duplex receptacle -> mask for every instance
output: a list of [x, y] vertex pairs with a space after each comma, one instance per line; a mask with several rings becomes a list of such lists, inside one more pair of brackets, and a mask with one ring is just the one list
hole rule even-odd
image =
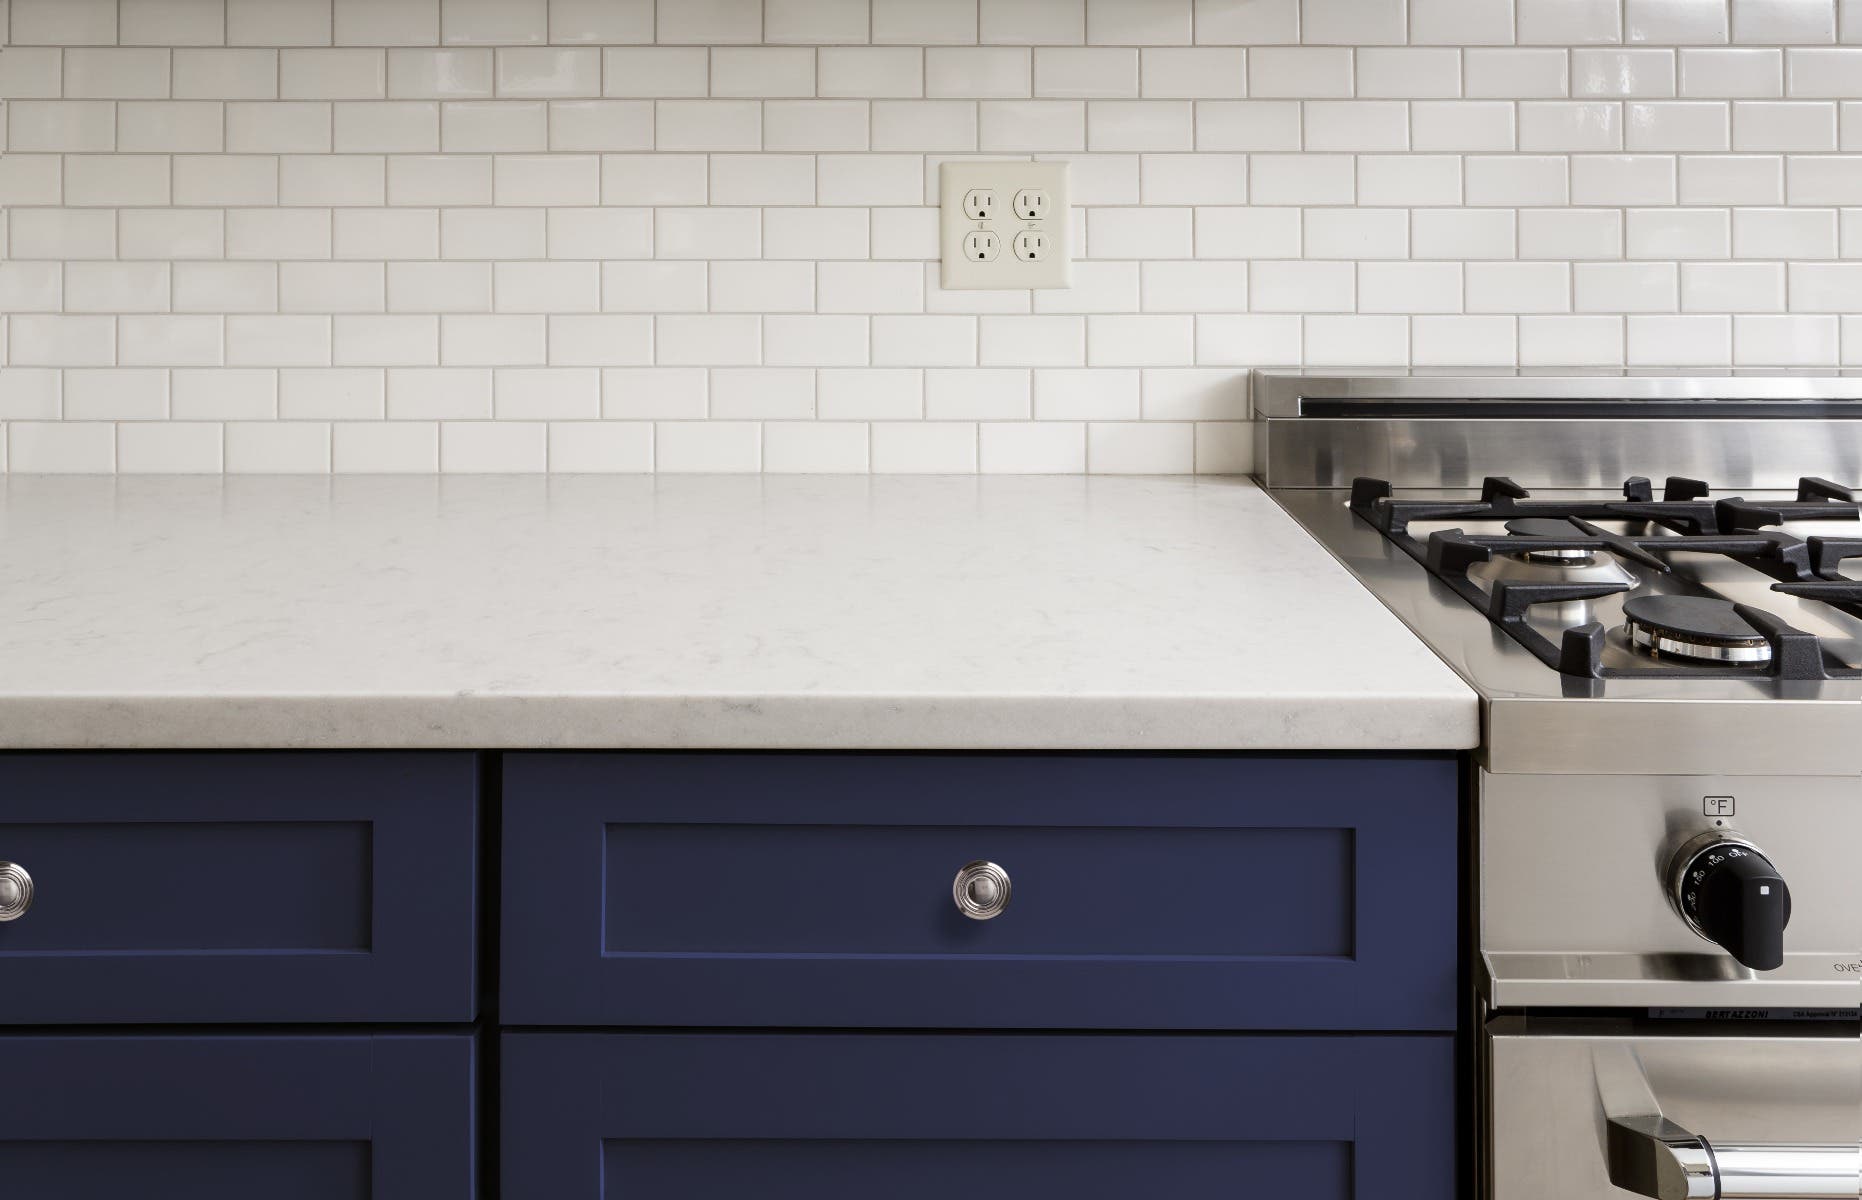
[[1047, 234], [1040, 230], [1024, 230], [1016, 234], [1013, 244], [1015, 256], [1022, 261], [1032, 263], [1041, 262], [1049, 252], [1050, 240]]
[[1000, 252], [1000, 238], [996, 233], [986, 230], [974, 230], [965, 236], [963, 245], [964, 257], [970, 262], [990, 262], [996, 260]]
[[997, 198], [993, 189], [985, 188], [976, 188], [968, 191], [964, 198], [963, 207], [965, 216], [974, 221], [987, 221], [996, 216], [999, 208]]
[[1016, 193], [1013, 204], [1015, 215], [1022, 220], [1031, 221], [1039, 220], [1046, 216], [1049, 205], [1049, 198], [1045, 189], [1037, 188], [1025, 188]]

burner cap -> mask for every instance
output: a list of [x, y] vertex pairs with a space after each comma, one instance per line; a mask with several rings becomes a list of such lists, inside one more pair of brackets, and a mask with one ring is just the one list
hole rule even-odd
[[[1505, 523], [1506, 533], [1522, 539], [1541, 538], [1569, 539], [1581, 536], [1581, 531], [1563, 518], [1518, 518]], [[1520, 556], [1526, 561], [1571, 566], [1590, 565], [1594, 556], [1590, 549], [1566, 549], [1524, 550]]]
[[1625, 631], [1633, 645], [1654, 655], [1721, 663], [1765, 663], [1772, 658], [1771, 646], [1767, 639], [1738, 614], [1732, 602], [1719, 598], [1671, 595], [1634, 596], [1624, 602]]

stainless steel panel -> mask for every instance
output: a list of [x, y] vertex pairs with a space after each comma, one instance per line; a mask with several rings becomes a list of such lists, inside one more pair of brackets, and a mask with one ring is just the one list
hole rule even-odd
[[1821, 400], [1862, 398], [1862, 372], [1829, 369], [1720, 371], [1681, 368], [1593, 369], [1552, 368], [1540, 369], [1469, 368], [1416, 370], [1381, 368], [1356, 369], [1263, 369], [1252, 372], [1253, 411], [1270, 418], [1299, 417], [1302, 398], [1385, 400], [1448, 399], [1533, 399], [1655, 401], [1676, 400]]
[[1803, 475], [1819, 475], [1852, 483], [1862, 479], [1862, 419], [1682, 420], [1599, 419], [1595, 420], [1482, 420], [1476, 405], [1466, 419], [1273, 418], [1257, 423], [1258, 471], [1269, 488], [1347, 488], [1356, 477], [1383, 478], [1398, 487], [1477, 487], [1484, 476], [1505, 475], [1528, 487], [1617, 490], [1630, 475], [1696, 477], [1711, 481], [1718, 489], [1789, 488]]
[[[1727, 1166], [1736, 1172], [1762, 1148], [1805, 1151], [1774, 1163], [1808, 1165], [1814, 1151], [1816, 1170], [1791, 1191], [1777, 1178], [1767, 1185], [1749, 1176], [1721, 1181], [1731, 1192], [1769, 1185], [1763, 1195], [1833, 1195], [1830, 1174], [1862, 1139], [1862, 1046], [1853, 1027], [1833, 1027], [1826, 1036], [1780, 1035], [1769, 1029], [1694, 1035], [1661, 1033], [1620, 1024], [1568, 1022], [1542, 1033], [1526, 1023], [1502, 1021], [1489, 1028], [1485, 1048], [1488, 1097], [1486, 1193], [1492, 1200], [1621, 1200], [1629, 1194], [1610, 1178], [1611, 1116], [1623, 1119], [1625, 1102], [1611, 1078], [1626, 1066], [1640, 1075], [1660, 1119], [1713, 1144], [1739, 1149]], [[1849, 1169], [1857, 1174], [1845, 1196], [1862, 1190], [1862, 1153]]]
[[[1480, 944], [1490, 1002], [1499, 1007], [1558, 1006], [1765, 1008], [1862, 1008], [1862, 875], [1853, 869], [1856, 847], [1862, 844], [1862, 777], [1503, 775], [1481, 772], [1479, 779]], [[1779, 971], [1753, 972], [1689, 929], [1670, 901], [1667, 870], [1674, 851], [1696, 835], [1716, 830], [1736, 833], [1758, 846], [1779, 869], [1792, 893], [1792, 916], [1785, 935], [1786, 963]]]

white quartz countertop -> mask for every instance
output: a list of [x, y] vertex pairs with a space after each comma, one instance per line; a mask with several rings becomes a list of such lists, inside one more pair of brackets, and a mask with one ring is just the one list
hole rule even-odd
[[546, 747], [1427, 749], [1473, 747], [1478, 727], [1476, 696], [1254, 485], [1238, 479], [887, 477], [10, 478], [0, 492], [0, 747]]

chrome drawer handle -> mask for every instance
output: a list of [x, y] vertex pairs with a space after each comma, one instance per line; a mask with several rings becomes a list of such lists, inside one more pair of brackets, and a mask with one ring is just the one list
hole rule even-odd
[[1011, 881], [1007, 872], [996, 863], [978, 860], [965, 865], [957, 874], [952, 887], [953, 898], [959, 911], [965, 916], [975, 920], [989, 920], [1001, 914], [1007, 906], [1011, 895]]
[[34, 891], [32, 879], [24, 868], [14, 863], [0, 861], [0, 922], [8, 922], [16, 920], [23, 916], [32, 905]]

